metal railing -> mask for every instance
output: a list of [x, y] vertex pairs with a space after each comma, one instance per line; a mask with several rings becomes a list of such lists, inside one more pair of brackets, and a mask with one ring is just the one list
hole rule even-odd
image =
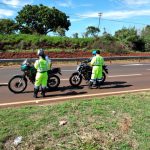
[[[150, 59], [150, 56], [114, 56], [112, 57], [104, 57], [104, 60], [108, 61], [115, 60], [126, 60], [137, 59], [135, 60], [139, 59], [137, 60], [144, 59]], [[52, 61], [59, 61], [57, 62], [64, 61], [82, 61], [88, 58], [51, 58]], [[22, 62], [26, 59], [28, 59], [26, 58], [19, 58], [17, 59], [0, 59], [0, 63], [17, 62]], [[27, 58], [29, 59], [34, 62], [36, 59], [36, 58]]]

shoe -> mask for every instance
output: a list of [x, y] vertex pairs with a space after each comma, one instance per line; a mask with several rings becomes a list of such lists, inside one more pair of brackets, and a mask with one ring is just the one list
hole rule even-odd
[[89, 81], [88, 85], [89, 89], [92, 89], [93, 82], [91, 81]]

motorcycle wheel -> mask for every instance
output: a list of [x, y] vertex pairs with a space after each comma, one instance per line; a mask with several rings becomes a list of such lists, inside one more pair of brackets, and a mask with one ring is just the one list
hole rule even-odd
[[74, 75], [73, 73], [69, 79], [70, 84], [75, 87], [79, 86], [81, 84], [82, 80], [82, 75], [81, 77], [78, 73], [74, 73]]
[[20, 75], [18, 75], [13, 77], [12, 77], [8, 83], [8, 87], [11, 92], [16, 93], [21, 93], [26, 89], [27, 85], [27, 80], [25, 80], [24, 76]]
[[105, 84], [104, 83], [106, 79], [106, 76], [104, 72], [103, 73], [103, 77], [101, 83], [101, 84]]
[[48, 88], [53, 89], [59, 88], [58, 87], [60, 83], [60, 78], [56, 75], [51, 75], [48, 80], [48, 85], [47, 83]]

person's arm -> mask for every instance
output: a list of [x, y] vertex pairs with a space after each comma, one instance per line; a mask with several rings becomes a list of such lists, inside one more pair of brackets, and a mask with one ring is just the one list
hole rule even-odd
[[34, 64], [34, 67], [37, 71], [38, 67], [38, 60], [36, 60]]
[[93, 66], [96, 60], [96, 57], [93, 57], [90, 64]]

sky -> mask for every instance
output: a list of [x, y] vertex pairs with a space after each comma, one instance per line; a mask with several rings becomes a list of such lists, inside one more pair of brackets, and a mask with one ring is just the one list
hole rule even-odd
[[[55, 7], [66, 14], [71, 22], [71, 25], [66, 33], [67, 36], [72, 36], [72, 34], [77, 33], [78, 33], [80, 37], [86, 30], [87, 26], [92, 26], [99, 27], [101, 31], [101, 34], [105, 31], [113, 35], [116, 31], [125, 27], [127, 28], [134, 27], [140, 32], [146, 25], [150, 25], [150, 0], [0, 0], [0, 18], [8, 18], [13, 19], [17, 16], [17, 12], [21, 10], [23, 6], [27, 4], [36, 5], [41, 4], [45, 5], [49, 7]], [[101, 12], [101, 16], [99, 15]]]

